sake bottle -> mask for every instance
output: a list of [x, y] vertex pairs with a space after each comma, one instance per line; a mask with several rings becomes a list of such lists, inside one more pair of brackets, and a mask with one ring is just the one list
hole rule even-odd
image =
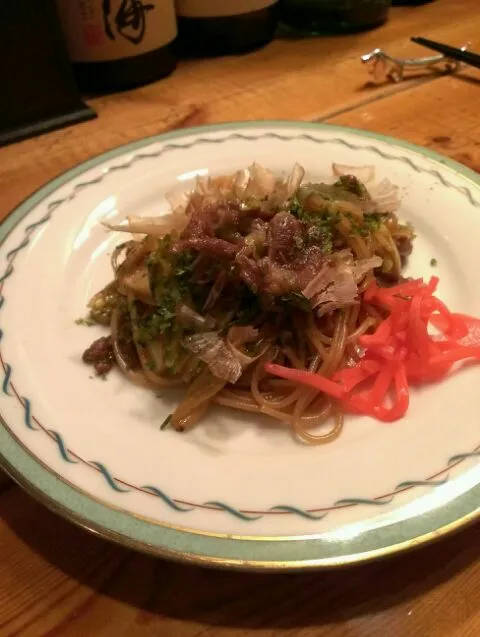
[[170, 74], [174, 70], [176, 62], [171, 45], [177, 34], [174, 0], [57, 0], [57, 5], [75, 75], [80, 88], [84, 92], [107, 92], [127, 89], [147, 83]]
[[272, 40], [275, 34], [278, 18], [278, 0], [176, 0], [176, 6], [179, 34], [178, 42], [180, 51], [185, 55], [192, 56], [210, 56], [243, 53], [262, 47]]
[[365, 30], [379, 26], [387, 20], [392, 0], [283, 0], [282, 5], [281, 20], [288, 25], [310, 34], [345, 33]]

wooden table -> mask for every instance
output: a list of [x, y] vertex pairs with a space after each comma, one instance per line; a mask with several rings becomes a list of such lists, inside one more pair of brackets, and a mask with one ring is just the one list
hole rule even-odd
[[[276, 576], [227, 573], [176, 565], [138, 555], [90, 535], [50, 513], [0, 473], [0, 637], [66, 636], [165, 637], [237, 637], [251, 635], [266, 637], [376, 637], [472, 637], [480, 635], [480, 528], [476, 525], [423, 550], [385, 561], [341, 571]], [[466, 70], [455, 77], [423, 74], [397, 85], [371, 86], [357, 57], [379, 45], [395, 55], [422, 54], [408, 39], [415, 34], [458, 45], [470, 40], [480, 50], [480, 13], [477, 0], [439, 0], [428, 6], [393, 10], [391, 22], [377, 31], [341, 38], [278, 40], [259, 52], [243, 57], [182, 63], [172, 78], [135, 91], [91, 100], [99, 119], [0, 149], [0, 213], [1, 219], [28, 194], [59, 173], [100, 152], [135, 139], [184, 126], [244, 119], [298, 119], [337, 123], [394, 135], [435, 149], [480, 171], [480, 72]]]

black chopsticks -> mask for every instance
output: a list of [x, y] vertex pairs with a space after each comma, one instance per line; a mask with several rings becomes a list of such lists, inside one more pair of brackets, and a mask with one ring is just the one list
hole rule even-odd
[[421, 37], [412, 37], [411, 41], [443, 54], [450, 59], [465, 63], [476, 68], [480, 68], [480, 55], [469, 51], [453, 47]]

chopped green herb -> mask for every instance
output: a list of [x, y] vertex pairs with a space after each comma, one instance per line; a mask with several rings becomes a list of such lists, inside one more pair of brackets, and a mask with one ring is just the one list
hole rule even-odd
[[367, 236], [378, 231], [381, 225], [382, 221], [381, 217], [377, 214], [365, 214], [363, 218], [363, 223], [358, 223], [358, 220], [351, 214], [347, 213], [346, 215], [351, 225], [351, 231], [355, 234], [363, 236]]
[[92, 326], [96, 324], [96, 321], [87, 316], [88, 317], [80, 318], [76, 319], [75, 322], [76, 325], [86, 326], [88, 327]]
[[368, 193], [364, 185], [357, 178], [352, 175], [343, 175], [335, 182], [334, 187], [345, 191], [353, 194], [361, 198], [368, 197]]
[[310, 224], [307, 231], [307, 241], [312, 245], [316, 245], [320, 247], [324, 253], [330, 253], [333, 248], [333, 243], [335, 228], [338, 218], [336, 214], [321, 215], [313, 213], [303, 213], [301, 217], [302, 220]]
[[169, 414], [165, 419], [161, 425], [160, 428], [160, 430], [162, 430], [166, 429], [169, 425], [171, 421], [172, 417], [172, 414]]
[[195, 255], [188, 250], [179, 254], [172, 252], [172, 235], [167, 235], [159, 240], [157, 250], [151, 253], [147, 264], [151, 290], [156, 303], [155, 310], [148, 315], [143, 325], [147, 330], [148, 334], [143, 335], [149, 340], [172, 329], [176, 307], [189, 293], [189, 278], [191, 274]]
[[175, 264], [174, 275], [177, 278], [181, 278], [192, 273], [193, 269], [193, 264], [197, 256], [191, 251], [185, 251], [179, 254]]
[[240, 304], [231, 323], [234, 324], [246, 325], [250, 323], [261, 314], [262, 310], [260, 297], [252, 291], [249, 287], [242, 283], [239, 289]]
[[282, 302], [292, 305], [301, 309], [306, 312], [311, 310], [312, 308], [310, 300], [306, 297], [300, 292], [296, 292], [294, 291], [285, 296], [281, 297]]
[[119, 295], [116, 282], [112, 282], [95, 295], [90, 301], [89, 306], [90, 310], [88, 319], [96, 323], [104, 325], [110, 325], [112, 313], [119, 301]]
[[433, 267], [436, 267], [438, 264], [438, 262], [436, 258], [432, 258], [430, 261], [430, 265]]
[[189, 302], [195, 287], [190, 280], [196, 255], [190, 251], [178, 253], [172, 251], [173, 239], [172, 235], [167, 235], [158, 241], [157, 249], [150, 254], [147, 263], [151, 291], [155, 301], [155, 306], [148, 306], [136, 300], [130, 309], [134, 325], [134, 338], [139, 345], [145, 346], [162, 336], [164, 337], [164, 359], [167, 370], [174, 374], [184, 351], [181, 345], [183, 329], [176, 321], [176, 312], [178, 305], [184, 302]]
[[301, 219], [301, 215], [303, 211], [303, 207], [295, 194], [290, 200], [288, 204], [288, 209], [291, 214]]
[[[149, 343], [170, 330], [172, 326], [175, 313], [169, 308], [168, 301], [167, 299], [162, 306], [157, 305], [154, 310], [144, 314], [139, 310], [141, 303], [134, 301], [133, 306], [135, 311], [131, 313], [134, 315], [134, 339], [142, 346], [147, 346]], [[143, 310], [143, 306], [140, 308]]]
[[379, 230], [382, 223], [382, 219], [381, 215], [377, 214], [364, 214], [364, 225], [368, 231], [375, 233]]

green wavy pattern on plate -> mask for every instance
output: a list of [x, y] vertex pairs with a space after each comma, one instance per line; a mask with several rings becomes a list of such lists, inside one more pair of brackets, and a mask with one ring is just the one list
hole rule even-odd
[[[111, 166], [93, 179], [75, 184], [69, 195], [51, 202], [47, 205], [47, 213], [37, 221], [27, 226], [22, 241], [6, 255], [7, 263], [4, 273], [0, 277], [0, 286], [14, 273], [14, 261], [19, 252], [26, 247], [35, 231], [50, 220], [55, 210], [64, 203], [73, 199], [82, 190], [101, 182], [111, 173], [129, 168], [138, 161], [160, 157], [171, 150], [182, 150], [203, 144], [220, 144], [233, 139], [256, 142], [259, 138], [270, 138], [288, 142], [304, 139], [320, 145], [332, 143], [342, 145], [352, 150], [368, 150], [389, 161], [399, 161], [407, 164], [416, 172], [429, 174], [437, 179], [446, 187], [455, 189], [467, 198], [472, 205], [480, 208], [480, 204], [467, 187], [452, 184], [438, 170], [420, 168], [408, 157], [392, 155], [374, 146], [362, 144], [354, 144], [340, 138], [332, 138], [320, 139], [307, 134], [292, 136], [271, 132], [258, 135], [234, 133], [222, 138], [198, 138], [189, 143], [179, 144], [170, 143], [155, 151], [137, 153], [125, 162]], [[24, 409], [24, 425], [33, 431], [44, 430], [56, 444], [60, 455], [65, 462], [78, 464], [60, 433], [32, 424], [31, 400], [22, 397], [20, 401]], [[256, 514], [243, 511], [226, 503], [217, 500], [204, 502], [201, 506], [224, 512], [246, 522], [251, 522], [262, 518], [265, 514]], [[358, 497], [343, 498], [335, 502], [331, 509], [349, 506], [384, 506], [392, 502], [395, 492], [391, 495], [373, 499]], [[130, 493], [133, 489], [125, 486], [123, 482], [113, 476], [107, 467], [99, 461], [88, 461], [89, 466], [97, 470], [111, 489], [118, 493]], [[314, 513], [299, 507], [287, 504], [270, 506], [269, 513], [293, 514], [308, 520], [319, 520], [324, 518], [329, 512]], [[180, 513], [187, 513], [196, 509], [192, 507], [181, 506], [156, 486], [146, 485], [135, 489], [154, 495], [168, 507]], [[395, 488], [394, 492], [416, 487], [438, 487], [444, 485], [449, 479], [448, 473], [442, 480], [410, 480], [399, 483]], [[6, 396], [13, 397], [9, 390], [13, 369], [10, 364], [5, 363], [2, 390]], [[474, 451], [453, 455], [448, 461], [448, 466], [468, 459], [480, 457], [480, 451]], [[6, 298], [0, 295], [0, 311]], [[3, 335], [0, 329], [0, 342]]]

